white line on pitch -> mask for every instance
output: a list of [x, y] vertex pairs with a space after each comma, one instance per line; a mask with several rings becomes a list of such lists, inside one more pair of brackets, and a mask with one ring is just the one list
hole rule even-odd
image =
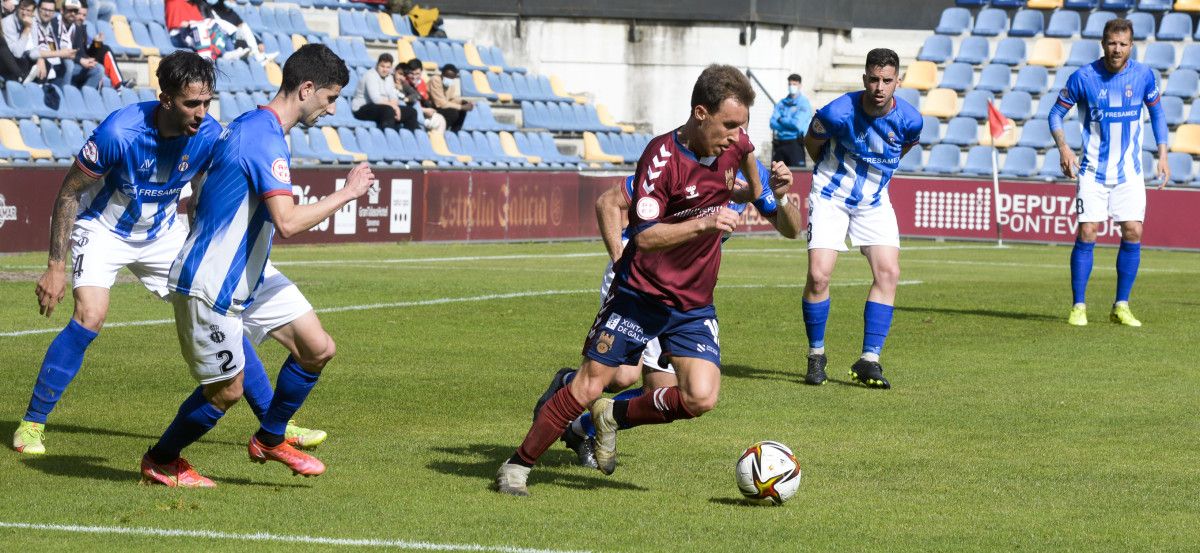
[[579, 551], [541, 549], [507, 546], [491, 546], [476, 544], [445, 544], [416, 541], [381, 539], [337, 538], [297, 535], [285, 535], [266, 533], [241, 534], [203, 530], [184, 530], [137, 527], [93, 526], [7, 522], [0, 522], [0, 528], [8, 528], [39, 531], [50, 531], [89, 534], [109, 534], [166, 537], [177, 537], [262, 542], [290, 543], [403, 549], [433, 551], [467, 551], [509, 553], [587, 553]]

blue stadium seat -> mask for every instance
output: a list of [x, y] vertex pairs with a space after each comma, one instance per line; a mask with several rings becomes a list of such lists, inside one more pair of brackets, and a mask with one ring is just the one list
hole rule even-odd
[[938, 34], [955, 36], [960, 35], [970, 27], [971, 23], [971, 17], [970, 13], [967, 9], [959, 7], [951, 7], [945, 9], [942, 13], [938, 24], [934, 31]]
[[312, 127], [308, 129], [308, 138], [310, 148], [323, 158], [327, 158], [331, 159], [336, 163], [350, 163], [354, 161], [353, 156], [344, 154], [336, 154], [331, 151], [321, 129], [317, 127]]
[[1042, 11], [1022, 9], [1014, 15], [1011, 26], [1008, 33], [1009, 37], [1033, 37], [1042, 33], [1044, 24], [1044, 16]]
[[1052, 84], [1047, 90], [1047, 92], [1056, 95], [1064, 88], [1071, 74], [1079, 68], [1075, 66], [1064, 66], [1057, 70]]
[[1187, 69], [1195, 71], [1200, 71], [1200, 44], [1193, 43], [1184, 47], [1180, 61], [1178, 65], [1178, 69]]
[[60, 158], [45, 141], [42, 136], [41, 129], [31, 120], [20, 120], [18, 123], [20, 135], [25, 144], [32, 149], [43, 149], [50, 150], [56, 159]]
[[1043, 157], [1042, 167], [1038, 173], [1038, 176], [1048, 180], [1054, 180], [1065, 179], [1060, 166], [1061, 160], [1059, 152], [1056, 148], [1050, 148], [1045, 153]]
[[289, 141], [291, 154], [293, 163], [319, 163], [323, 162], [330, 163], [334, 162], [333, 158], [325, 159], [319, 154], [310, 148], [306, 132], [302, 131], [300, 127], [296, 126], [289, 131]]
[[1082, 10], [1089, 11], [1095, 9], [1098, 4], [1098, 0], [1064, 0], [1063, 8], [1067, 10]]
[[939, 144], [932, 147], [930, 153], [928, 160], [924, 166], [924, 172], [939, 174], [955, 174], [960, 171], [961, 155], [959, 148], [956, 146], [948, 144]]
[[[1175, 184], [1185, 184], [1192, 180], [1194, 173], [1194, 165], [1192, 157], [1190, 154], [1179, 152], [1168, 153], [1168, 164], [1171, 174], [1171, 182]], [[1153, 169], [1143, 168], [1143, 171], [1146, 175], [1152, 173]]]
[[[45, 92], [41, 85], [33, 83], [27, 83], [23, 86], [19, 83], [10, 81], [7, 88], [9, 89], [24, 88], [32, 114], [48, 118], [57, 119], [62, 116], [56, 109], [52, 109], [45, 104]], [[16, 106], [10, 95], [10, 105]]]
[[1174, 12], [1165, 14], [1160, 22], [1158, 30], [1155, 36], [1158, 41], [1180, 41], [1184, 40], [1192, 35], [1193, 29], [1190, 15], [1182, 12]]
[[923, 117], [923, 125], [919, 140], [920, 144], [927, 145], [933, 145], [940, 142], [940, 121], [935, 117], [927, 115]]
[[412, 27], [410, 19], [397, 13], [391, 15], [396, 32], [402, 36], [415, 36], [415, 33]]
[[[125, 47], [110, 39], [106, 40], [106, 44], [112, 51], [115, 56], [119, 56], [125, 58], [141, 58], [142, 54], [140, 48]], [[115, 37], [116, 35], [109, 21], [99, 20], [96, 25], [98, 32], [102, 33], [107, 37]]]
[[[377, 144], [368, 129], [362, 127], [353, 130], [345, 128], [338, 129], [338, 136], [344, 148], [350, 151], [356, 151], [366, 154], [371, 163], [382, 163], [387, 164], [399, 160], [387, 146], [386, 139], [381, 143]], [[380, 133], [379, 138], [384, 138]]]
[[[1101, 48], [1098, 42], [1094, 41], [1082, 40], [1073, 43], [1069, 52], [1068, 58], [1065, 65], [1078, 67], [1092, 63], [1101, 57]], [[1061, 71], [1066, 68], [1060, 68]]]
[[1131, 22], [1133, 29], [1133, 37], [1135, 41], [1144, 41], [1155, 34], [1156, 25], [1154, 15], [1143, 12], [1132, 12], [1125, 17]]
[[987, 6], [988, 0], [955, 0], [955, 5], [970, 8]]
[[1082, 148], [1082, 127], [1079, 121], [1064, 121], [1063, 126], [1064, 136], [1069, 147], [1073, 150], [1077, 151]]
[[910, 149], [909, 152], [902, 157], [898, 166], [898, 170], [902, 172], [907, 172], [916, 173], [921, 171], [923, 166], [923, 158], [924, 150], [919, 145]]
[[339, 95], [347, 99], [351, 99], [356, 91], [360, 79], [360, 75], [366, 71], [370, 71], [370, 69], [360, 72], [352, 69], [349, 73], [349, 77], [348, 84], [342, 88], [341, 92]]
[[920, 108], [920, 100], [921, 96], [919, 90], [908, 88], [898, 88], [895, 92], [895, 96], [900, 98], [916, 108]]
[[1041, 150], [1054, 147], [1055, 144], [1049, 128], [1048, 122], [1044, 119], [1033, 119], [1024, 123], [1021, 127], [1021, 134], [1016, 146], [1020, 146]]
[[991, 62], [1001, 64], [1012, 66], [1020, 65], [1024, 63], [1026, 59], [1026, 44], [1024, 39], [1018, 38], [1005, 38], [999, 42]]
[[80, 90], [72, 85], [66, 85], [60, 88], [62, 94], [60, 107], [59, 111], [68, 117], [73, 119], [80, 118], [85, 118], [89, 110], [84, 101]]
[[1026, 178], [1033, 177], [1037, 172], [1037, 153], [1031, 148], [1018, 146], [1007, 151], [1004, 162], [999, 172], [1001, 176], [1013, 178]]
[[958, 115], [961, 117], [968, 117], [977, 120], [986, 120], [988, 115], [987, 102], [994, 98], [994, 93], [984, 90], [972, 90], [965, 95]]
[[1200, 88], [1200, 80], [1196, 71], [1185, 69], [1180, 69], [1170, 74], [1163, 92], [1163, 96], [1176, 96], [1182, 98], [1192, 98], [1196, 96], [1198, 88]]
[[159, 50], [162, 55], [168, 55], [178, 50], [171, 42], [168, 34], [163, 24], [156, 22], [149, 22], [146, 26], [150, 36], [151, 42]]
[[939, 64], [946, 62], [951, 57], [952, 47], [952, 42], [949, 37], [935, 34], [927, 37], [917, 57], [918, 61], [930, 61]]
[[1108, 21], [1116, 18], [1116, 14], [1110, 11], [1096, 11], [1089, 16], [1081, 36], [1084, 38], [1095, 39], [1100, 39], [1103, 33], [1103, 28]]
[[991, 6], [995, 8], [1002, 8], [1006, 9], [1021, 8], [1025, 6], [1026, 2], [1025, 0], [991, 0]]
[[133, 0], [115, 0], [117, 13], [126, 15], [127, 19], [131, 21], [141, 21], [140, 16], [133, 4]]
[[140, 102], [140, 98], [134, 90], [125, 88], [117, 92], [124, 107]]
[[1175, 47], [1171, 43], [1165, 42], [1154, 42], [1147, 45], [1142, 59], [1142, 63], [1161, 71], [1169, 70], [1175, 68]]
[[983, 68], [979, 80], [976, 84], [975, 89], [999, 93], [1005, 92], [1011, 88], [1012, 72], [1011, 68], [1007, 65], [995, 64], [989, 64]]
[[337, 17], [340, 36], [364, 36], [366, 33], [366, 29], [362, 27], [362, 22], [361, 18], [357, 17], [357, 12], [342, 10], [338, 10]]
[[489, 55], [489, 64], [502, 67], [504, 71], [514, 73], [526, 73], [526, 68], [517, 66], [513, 66], [507, 63], [503, 53], [498, 46], [492, 46], [487, 48]]
[[1133, 9], [1137, 3], [1136, 0], [1100, 0], [1098, 8], [1102, 10], [1125, 11]]
[[57, 159], [61, 159], [65, 160], [73, 158], [78, 151], [81, 145], [73, 147], [67, 143], [59, 126], [54, 122], [48, 119], [42, 119], [39, 125], [41, 134], [47, 147], [52, 151], [53, 156]]
[[[964, 63], [952, 63], [946, 67], [942, 74], [942, 79], [938, 86], [941, 88], [947, 88], [962, 93], [972, 88], [974, 77], [974, 69], [971, 65]], [[916, 90], [914, 89], [898, 89], [897, 93], [902, 90]]]
[[261, 64], [252, 60], [245, 64], [251, 79], [246, 85], [247, 89], [251, 91], [272, 92], [276, 89], [269, 81], [264, 68]]
[[85, 106], [87, 106], [87, 110], [82, 118], [95, 121], [101, 121], [107, 117], [110, 112], [105, 109], [105, 105], [99, 89], [85, 87], [80, 90]]
[[1020, 68], [1014, 85], [1013, 90], [1028, 92], [1032, 95], [1039, 95], [1047, 90], [1047, 85], [1049, 81], [1048, 72], [1045, 67], [1033, 65], [1028, 65]]
[[949, 144], [957, 146], [970, 146], [978, 144], [979, 122], [972, 118], [966, 117], [956, 117], [950, 121], [940, 143], [943, 144]]
[[1081, 20], [1078, 12], [1065, 10], [1059, 10], [1052, 13], [1050, 20], [1046, 27], [1044, 34], [1046, 37], [1059, 38], [1073, 38], [1079, 35], [1081, 28]]
[[1187, 118], [1185, 122], [1192, 124], [1200, 124], [1200, 102], [1192, 102], [1190, 110]]
[[965, 163], [963, 165], [960, 173], [965, 175], [976, 176], [991, 175], [992, 169], [991, 161], [992, 149], [990, 146], [973, 146], [968, 151]]
[[997, 36], [1005, 32], [1008, 26], [1008, 20], [1007, 15], [1004, 10], [995, 8], [987, 8], [980, 11], [976, 18], [974, 26], [972, 30], [972, 35], [977, 36]]
[[1169, 126], [1174, 127], [1184, 122], [1184, 106], [1183, 101], [1180, 97], [1163, 95], [1161, 98], [1161, 104], [1164, 116]]
[[1144, 12], [1154, 11], [1157, 12], [1166, 12], [1172, 9], [1174, 1], [1172, 0], [1140, 0], [1137, 5], [1137, 9]]
[[954, 62], [959, 63], [966, 63], [974, 65], [978, 65], [988, 60], [990, 56], [990, 46], [987, 38], [978, 36], [971, 36], [963, 39], [960, 44]]
[[65, 119], [59, 122], [64, 141], [73, 151], [73, 155], [81, 149], [87, 140], [87, 136], [84, 133], [82, 128], [76, 120]]
[[1031, 95], [1027, 92], [1014, 90], [1005, 94], [1001, 100], [999, 108], [1002, 114], [1016, 122], [1022, 122], [1030, 118], [1032, 114], [1033, 105]]
[[[381, 131], [382, 139], [387, 148], [401, 161], [406, 163], [415, 162], [419, 162], [421, 158], [414, 139], [412, 139], [411, 131], [407, 131], [409, 136], [408, 142], [401, 138], [399, 132], [395, 129], [388, 128]], [[378, 140], [379, 136], [372, 132], [372, 136]]]

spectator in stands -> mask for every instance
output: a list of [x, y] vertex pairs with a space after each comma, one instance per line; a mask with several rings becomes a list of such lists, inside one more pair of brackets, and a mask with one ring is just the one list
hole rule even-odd
[[[34, 16], [36, 4], [33, 0], [21, 0], [16, 12], [0, 21], [0, 26], [9, 50], [22, 66], [28, 65], [30, 69], [23, 81], [35, 80], [42, 81], [54, 76], [49, 73], [48, 58], [66, 55], [74, 56], [74, 52], [65, 52], [57, 50], [39, 48], [38, 35], [38, 19]], [[49, 0], [45, 3], [53, 8], [53, 3]], [[51, 16], [55, 12], [51, 8]]]
[[6, 17], [16, 11], [17, 5], [16, 0], [3, 0], [0, 4], [0, 18]]
[[432, 103], [429, 99], [427, 86], [423, 79], [423, 62], [415, 58], [402, 65], [394, 73], [395, 86], [400, 93], [405, 103], [422, 111], [425, 121], [425, 130], [430, 131], [444, 131], [446, 126], [445, 118], [432, 107]]
[[74, 50], [75, 54], [72, 59], [64, 60], [64, 80], [68, 83], [78, 87], [88, 86], [93, 88], [97, 88], [103, 76], [103, 69], [97, 59], [88, 55], [86, 51], [89, 45], [89, 39], [86, 27], [86, 19], [87, 9], [80, 0], [64, 0], [59, 26], [59, 43], [62, 48]]
[[352, 114], [359, 120], [374, 121], [380, 129], [404, 127], [410, 130], [418, 129], [417, 113], [414, 108], [401, 104], [399, 94], [390, 77], [394, 60], [390, 54], [385, 53], [380, 55], [374, 69], [366, 72], [359, 82], [351, 103]]
[[58, 11], [54, 0], [39, 0], [37, 7], [37, 43], [40, 54], [40, 59], [44, 61], [46, 73], [39, 79], [52, 84], [61, 85], [66, 84], [71, 69], [66, 62], [74, 58], [76, 51], [63, 45], [70, 42], [70, 36], [63, 36], [63, 20]]
[[770, 127], [774, 133], [772, 161], [780, 161], [791, 167], [805, 167], [804, 135], [813, 117], [813, 110], [810, 102], [801, 92], [802, 77], [796, 73], [788, 76], [788, 94], [776, 104], [770, 120]]
[[441, 75], [436, 75], [428, 82], [428, 92], [435, 109], [445, 118], [448, 130], [457, 132], [462, 128], [467, 112], [473, 109], [473, 103], [461, 97], [461, 89], [458, 82], [459, 72], [457, 67], [452, 64], [447, 64], [442, 67]]
[[[23, 81], [30, 72], [31, 65], [26, 58], [15, 56], [9, 46], [4, 33], [0, 33], [0, 78], [6, 81], [8, 80]], [[12, 13], [7, 13], [1, 20], [10, 16], [15, 17], [15, 5]], [[3, 5], [7, 6], [10, 2], [6, 1]]]
[[193, 0], [209, 28], [218, 24], [224, 33], [234, 37], [234, 45], [233, 52], [239, 57], [251, 54], [260, 64], [264, 64], [278, 56], [278, 52], [267, 53], [253, 31], [235, 11], [227, 5], [225, 0]]

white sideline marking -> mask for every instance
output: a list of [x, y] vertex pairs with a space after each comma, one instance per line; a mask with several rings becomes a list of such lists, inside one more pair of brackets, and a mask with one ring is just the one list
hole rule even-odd
[[[541, 297], [582, 294], [598, 294], [598, 289], [575, 289], [571, 290], [553, 290], [518, 292], [462, 297], [443, 298], [334, 307], [315, 309], [315, 313], [333, 313], [379, 309], [412, 307], [518, 298]], [[148, 326], [174, 323], [174, 319], [149, 320], [106, 323], [105, 328]], [[44, 328], [15, 331], [0, 332], [0, 337], [16, 337], [60, 332], [61, 328]], [[756, 284], [745, 284], [741, 285], [718, 285], [717, 288], [802, 288], [804, 284], [782, 284], [778, 285]], [[857, 280], [850, 280], [832, 283], [831, 286], [856, 286], [869, 284], [869, 281]], [[921, 284], [923, 281], [900, 281], [901, 285]]]
[[202, 530], [183, 530], [137, 527], [93, 526], [0, 522], [0, 528], [6, 528], [91, 534], [113, 534], [164, 537], [185, 537], [245, 541], [294, 543], [382, 548], [395, 548], [434, 551], [468, 551], [510, 553], [588, 553], [580, 551], [540, 549], [505, 546], [490, 546], [475, 544], [444, 544], [415, 541], [379, 539], [334, 538], [298, 535], [283, 535], [267, 533], [241, 534]]

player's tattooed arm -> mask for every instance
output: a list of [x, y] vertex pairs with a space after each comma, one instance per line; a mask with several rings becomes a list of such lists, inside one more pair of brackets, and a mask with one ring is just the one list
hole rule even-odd
[[603, 242], [611, 258], [614, 262], [620, 258], [623, 252], [623, 247], [621, 237], [621, 230], [624, 225], [624, 220], [629, 208], [629, 203], [625, 196], [622, 185], [617, 185], [604, 192], [597, 200], [595, 206], [598, 224]]
[[69, 248], [71, 231], [76, 217], [81, 193], [98, 180], [88, 175], [77, 166], [73, 165], [64, 180], [56, 199], [52, 215], [50, 242], [47, 269], [37, 281], [36, 289], [40, 314], [50, 317], [55, 306], [65, 297], [65, 271]]

